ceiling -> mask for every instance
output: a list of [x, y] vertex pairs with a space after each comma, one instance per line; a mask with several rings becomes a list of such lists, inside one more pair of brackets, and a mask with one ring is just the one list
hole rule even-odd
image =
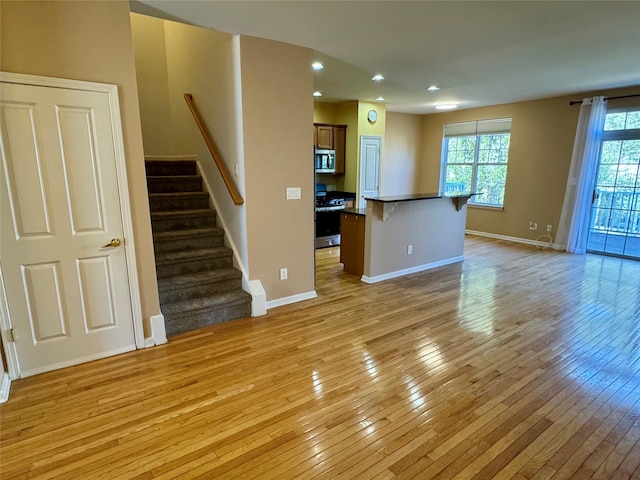
[[[433, 114], [435, 103], [455, 102], [463, 109], [611, 88], [640, 85], [640, 2], [630, 1], [391, 1], [312, 1], [234, 1], [142, 0], [130, 2], [132, 11], [235, 34], [242, 34], [280, 41], [314, 49], [314, 58], [326, 66], [314, 75], [314, 88], [324, 93], [320, 101], [373, 100], [384, 96], [387, 111]], [[375, 73], [384, 75], [385, 81], [375, 82], [370, 79]], [[433, 84], [440, 86], [438, 93], [427, 92], [426, 87]]]

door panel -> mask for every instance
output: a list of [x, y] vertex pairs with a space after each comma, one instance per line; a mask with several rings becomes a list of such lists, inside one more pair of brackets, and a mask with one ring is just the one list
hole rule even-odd
[[119, 200], [113, 133], [107, 93], [2, 83], [2, 167], [1, 196], [3, 218], [12, 218], [13, 222], [2, 222], [2, 264], [18, 359], [22, 376], [134, 349], [133, 317], [124, 247], [102, 247], [113, 238], [122, 238], [123, 232]]
[[363, 197], [368, 197], [377, 196], [379, 192], [380, 162], [381, 137], [361, 137], [360, 171], [360, 208], [365, 208], [366, 203]]
[[[3, 150], [4, 167], [8, 184], [9, 197], [7, 200], [14, 226], [14, 232], [17, 237], [48, 235], [52, 234], [49, 218], [49, 205], [44, 187], [42, 160], [36, 140], [37, 136], [34, 114], [34, 104], [2, 103], [2, 129], [3, 137], [11, 147]], [[28, 199], [22, 203], [20, 199]]]

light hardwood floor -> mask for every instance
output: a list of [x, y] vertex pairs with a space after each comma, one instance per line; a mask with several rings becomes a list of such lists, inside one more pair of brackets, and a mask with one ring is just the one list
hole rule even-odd
[[464, 263], [367, 286], [341, 269], [336, 248], [318, 251], [317, 299], [274, 309], [265, 317], [239, 320], [174, 337], [169, 344], [15, 381], [9, 402], [1, 406], [1, 478], [140, 479], [563, 479], [640, 479], [640, 262], [588, 255], [578, 256], [467, 236]]

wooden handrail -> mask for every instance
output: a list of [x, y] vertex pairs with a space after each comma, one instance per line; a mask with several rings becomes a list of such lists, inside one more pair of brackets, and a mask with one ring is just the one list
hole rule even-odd
[[196, 107], [191, 94], [185, 92], [184, 97], [209, 150], [220, 173], [230, 195], [235, 205], [240, 205], [244, 204], [244, 200], [241, 195], [231, 177], [222, 159], [222, 157], [214, 141], [207, 129], [205, 124]]

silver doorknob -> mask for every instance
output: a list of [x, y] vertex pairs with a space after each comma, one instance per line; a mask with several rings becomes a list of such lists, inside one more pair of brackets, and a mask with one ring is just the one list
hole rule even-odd
[[117, 247], [121, 245], [121, 240], [117, 238], [113, 238], [108, 244], [102, 246], [102, 248], [113, 247]]

